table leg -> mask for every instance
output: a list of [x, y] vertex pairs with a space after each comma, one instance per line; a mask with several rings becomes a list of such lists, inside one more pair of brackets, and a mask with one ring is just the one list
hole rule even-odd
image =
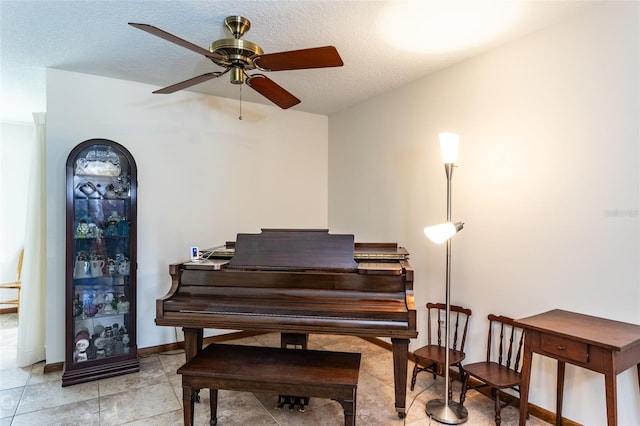
[[525, 335], [525, 342], [523, 354], [523, 359], [521, 373], [520, 395], [519, 418], [519, 426], [525, 426], [528, 410], [528, 398], [530, 381], [532, 358], [532, 351]]
[[407, 381], [408, 355], [409, 339], [398, 339], [392, 338], [392, 345], [394, 368], [395, 401], [395, 407], [399, 417], [404, 419], [406, 415], [406, 393]]
[[607, 421], [608, 426], [617, 426], [617, 377], [615, 369], [615, 361], [613, 353], [608, 353], [609, 357], [612, 357], [605, 364], [604, 372], [605, 380], [605, 393], [606, 399]]
[[557, 381], [556, 414], [556, 426], [562, 426], [562, 420], [563, 392], [564, 388], [565, 366], [565, 362], [561, 361], [558, 361], [557, 368]]

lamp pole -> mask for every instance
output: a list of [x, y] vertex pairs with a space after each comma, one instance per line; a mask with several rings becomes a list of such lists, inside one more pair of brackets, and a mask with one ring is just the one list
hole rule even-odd
[[[467, 409], [460, 404], [453, 401], [449, 401], [449, 381], [450, 373], [449, 369], [450, 355], [450, 289], [451, 285], [450, 281], [451, 273], [451, 237], [446, 239], [446, 255], [445, 296], [445, 316], [446, 320], [445, 325], [445, 359], [444, 396], [442, 400], [436, 399], [429, 401], [426, 406], [426, 412], [428, 416], [441, 423], [450, 424], [460, 424], [466, 422], [468, 415]], [[451, 183], [454, 164], [457, 153], [458, 135], [448, 134], [440, 134], [440, 138], [447, 182], [447, 223], [451, 225]], [[460, 224], [458, 229], [462, 229], [462, 224]], [[456, 225], [456, 233], [458, 228]]]

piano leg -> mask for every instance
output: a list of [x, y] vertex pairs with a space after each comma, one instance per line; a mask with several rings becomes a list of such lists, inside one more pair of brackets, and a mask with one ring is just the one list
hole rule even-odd
[[[203, 348], [203, 329], [193, 328], [183, 328], [184, 338], [185, 362], [189, 361], [199, 353]], [[195, 402], [200, 402], [200, 389], [193, 389], [193, 398]]]
[[183, 330], [185, 341], [184, 346], [186, 361], [189, 361], [203, 349], [203, 329], [195, 328], [183, 328]]
[[394, 366], [395, 398], [395, 407], [398, 414], [399, 418], [404, 419], [406, 416], [406, 391], [407, 383], [408, 355], [409, 339], [392, 339], [393, 360]]

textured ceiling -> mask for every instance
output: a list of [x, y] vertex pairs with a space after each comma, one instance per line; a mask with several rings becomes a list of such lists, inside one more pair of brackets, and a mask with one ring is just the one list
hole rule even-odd
[[[34, 111], [44, 111], [44, 68], [48, 67], [151, 84], [150, 91], [170, 85], [204, 73], [221, 69], [203, 56], [127, 25], [129, 21], [150, 24], [205, 48], [214, 40], [231, 37], [223, 27], [224, 18], [230, 15], [243, 15], [251, 20], [251, 29], [243, 38], [258, 44], [268, 53], [329, 45], [336, 46], [345, 64], [340, 68], [271, 72], [268, 76], [302, 100], [295, 110], [324, 114], [330, 114], [424, 76], [430, 73], [562, 20], [595, 2], [550, 0], [546, 1], [430, 0], [408, 1], [320, 0], [309, 1], [193, 0], [166, 1], [134, 0], [85, 1], [0, 0], [0, 52], [2, 109], [0, 118], [7, 120], [22, 120]], [[238, 99], [240, 87], [230, 84], [227, 75], [192, 87], [190, 91]], [[245, 101], [272, 104], [248, 87], [243, 86], [242, 97]], [[390, 33], [400, 39], [401, 47], [394, 47], [384, 36], [383, 25], [395, 23]], [[410, 5], [409, 18], [392, 8]], [[488, 28], [494, 31], [486, 38], [480, 33]], [[420, 40], [422, 30], [429, 30], [424, 41]], [[409, 19], [418, 17], [417, 24]], [[462, 41], [460, 35], [469, 35]]]

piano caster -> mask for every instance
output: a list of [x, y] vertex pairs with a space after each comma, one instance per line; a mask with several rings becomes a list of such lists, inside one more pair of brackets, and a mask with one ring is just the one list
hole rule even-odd
[[406, 417], [406, 413], [402, 412], [398, 412], [398, 417], [401, 419], [405, 419]]
[[210, 421], [210, 425], [213, 426], [217, 425], [217, 418], [214, 419], [213, 417]]

